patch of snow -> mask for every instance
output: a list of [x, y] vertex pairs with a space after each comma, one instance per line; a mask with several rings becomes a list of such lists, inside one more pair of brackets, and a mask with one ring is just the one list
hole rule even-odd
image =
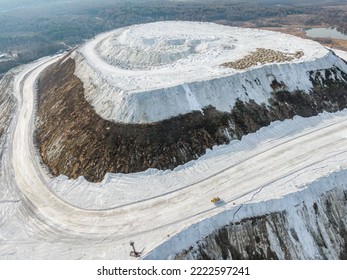
[[340, 57], [346, 61], [347, 61], [347, 52], [345, 51], [333, 49], [334, 52]]
[[186, 99], [191, 111], [201, 111], [203, 114], [203, 112], [200, 106], [197, 101], [195, 96], [192, 92], [187, 84], [184, 84], [182, 85], [186, 93]]

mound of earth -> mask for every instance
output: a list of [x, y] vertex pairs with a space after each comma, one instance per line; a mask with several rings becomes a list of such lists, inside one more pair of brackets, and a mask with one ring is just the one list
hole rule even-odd
[[91, 182], [101, 181], [106, 173], [125, 173], [142, 171], [149, 168], [170, 169], [203, 155], [208, 148], [231, 141], [253, 132], [275, 120], [281, 120], [298, 115], [306, 117], [316, 115], [324, 110], [332, 112], [345, 108], [347, 101], [347, 63], [333, 52], [312, 41], [274, 32], [229, 27], [210, 23], [184, 22], [157, 22], [118, 29], [100, 35], [69, 53], [59, 61], [45, 70], [38, 80], [39, 95], [36, 128], [36, 138], [43, 161], [54, 175], [64, 174], [72, 178], [83, 176]]

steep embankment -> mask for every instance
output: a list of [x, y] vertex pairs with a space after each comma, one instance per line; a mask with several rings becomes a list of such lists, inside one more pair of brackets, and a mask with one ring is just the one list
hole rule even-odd
[[[333, 189], [323, 193], [316, 198], [312, 190], [312, 198], [296, 197], [297, 205], [292, 205], [287, 201], [291, 201], [290, 195], [282, 201], [287, 205], [286, 209], [279, 212], [274, 212], [259, 216], [249, 217], [222, 227], [198, 242], [193, 246], [177, 255], [175, 259], [283, 259], [347, 259], [347, 188], [344, 180], [346, 172], [344, 174], [338, 179], [339, 173], [331, 175], [330, 178], [324, 178], [321, 183], [315, 182], [310, 188], [320, 188], [319, 184], [336, 185]], [[258, 206], [262, 208], [262, 202]]]
[[103, 119], [95, 113], [92, 107], [85, 99], [83, 93], [83, 84], [74, 74], [74, 61], [70, 59], [62, 63], [58, 62], [45, 73], [39, 80], [39, 104], [37, 128], [37, 140], [40, 145], [40, 154], [54, 175], [65, 174], [73, 178], [83, 175], [87, 180], [100, 181], [107, 172], [112, 173], [121, 172], [126, 173], [140, 171], [150, 168], [166, 169], [172, 168], [199, 156], [215, 144], [225, 143], [227, 139], [222, 130], [228, 126], [227, 114], [219, 112], [212, 108], [204, 108], [204, 115], [199, 112], [193, 112], [185, 116], [180, 116], [161, 122], [149, 124], [126, 124], [116, 123]]
[[40, 144], [40, 153], [53, 175], [64, 174], [73, 178], [83, 175], [87, 180], [96, 181], [101, 181], [106, 173], [131, 172], [141, 171], [151, 168], [166, 169], [175, 167], [190, 160], [195, 159], [205, 153], [206, 149], [222, 143], [227, 143], [232, 139], [239, 139], [244, 135], [253, 132], [275, 120], [283, 120], [298, 115], [306, 117], [313, 116], [325, 110], [331, 112], [346, 108], [347, 100], [347, 75], [338, 68], [334, 68], [310, 72], [310, 78], [314, 86], [310, 94], [300, 91], [288, 92], [283, 85], [274, 80], [270, 85], [275, 89], [269, 101], [270, 105], [259, 104], [251, 100], [247, 102], [237, 100], [230, 113], [220, 112], [211, 106], [203, 109], [204, 115], [197, 111], [160, 122], [148, 124], [126, 124], [116, 123], [103, 119], [97, 114], [83, 96], [83, 84], [74, 74], [74, 61], [70, 59], [62, 63], [58, 62], [41, 77], [39, 83], [39, 91], [40, 95], [37, 128], [37, 139]]
[[[192, 162], [172, 172], [149, 171], [141, 174], [111, 175], [102, 183], [108, 183], [120, 189], [113, 190], [107, 203], [97, 194], [107, 188], [105, 184], [82, 184], [81, 191], [72, 194], [78, 208], [71, 205], [69, 201], [56, 197], [47, 187], [50, 181], [38, 163], [32, 141], [35, 87], [38, 74], [57, 58], [46, 58], [40, 62], [29, 65], [15, 80], [15, 95], [20, 100], [16, 116], [10, 130], [3, 175], [6, 183], [1, 185], [6, 193], [14, 192], [16, 196], [7, 197], [1, 201], [1, 234], [3, 241], [0, 247], [2, 258], [59, 258], [64, 259], [129, 258], [129, 240], [135, 240], [138, 248], [145, 248], [144, 253], [157, 247], [158, 254], [148, 256], [166, 258], [190, 246], [214, 230], [243, 219], [291, 210], [304, 201], [308, 208], [316, 202], [318, 196], [325, 193], [335, 186], [345, 189], [346, 174], [341, 171], [341, 180], [322, 180], [318, 186], [313, 185], [306, 194], [297, 190], [318, 179], [337, 170], [347, 170], [346, 142], [347, 126], [346, 111], [333, 114], [325, 113], [317, 117], [307, 118], [295, 118], [281, 122], [276, 122], [254, 134], [249, 134], [242, 139], [210, 152], [205, 159]], [[306, 244], [304, 251], [310, 253], [303, 256], [316, 256], [313, 244], [301, 237], [300, 215], [289, 215], [294, 218], [293, 226], [302, 244]], [[209, 202], [212, 195], [220, 195], [225, 203], [216, 208]], [[69, 194], [74, 191], [73, 180], [65, 180]], [[336, 246], [343, 246], [344, 239], [338, 238]], [[112, 204], [112, 197], [121, 198], [118, 202]], [[289, 193], [293, 193], [294, 198], [288, 197], [280, 198]], [[126, 201], [122, 201], [122, 196], [132, 197]], [[159, 194], [154, 189], [158, 187], [162, 190]], [[129, 192], [128, 186], [136, 187]], [[159, 245], [166, 241], [167, 247]], [[275, 252], [281, 252], [275, 248], [271, 249]], [[143, 184], [148, 188], [144, 191]], [[148, 197], [142, 196], [143, 191]], [[87, 204], [88, 210], [83, 210]]]
[[[106, 173], [125, 173], [141, 171], [151, 168], [170, 169], [203, 155], [207, 149], [220, 144], [228, 143], [232, 139], [240, 139], [243, 135], [253, 132], [275, 120], [283, 120], [298, 115], [306, 117], [313, 116], [325, 110], [331, 112], [345, 108], [347, 103], [347, 64], [337, 56], [317, 44], [283, 34], [279, 35], [263, 31], [234, 29], [213, 24], [179, 23], [152, 23], [153, 30], [141, 33], [146, 26], [141, 25], [122, 29], [100, 35], [55, 64], [40, 77], [37, 135], [41, 156], [53, 175], [64, 174], [72, 178], [82, 176], [91, 181], [101, 181]], [[259, 49], [255, 44], [242, 48], [246, 40], [260, 35], [266, 46], [273, 45], [274, 51]], [[232, 69], [232, 58], [237, 65], [250, 62], [250, 69]], [[274, 35], [282, 37], [279, 44], [274, 43]], [[172, 33], [167, 32], [168, 27], [172, 28]], [[294, 47], [291, 40], [297, 41]], [[151, 54], [146, 58], [147, 50]], [[222, 62], [227, 63], [225, 68]]]

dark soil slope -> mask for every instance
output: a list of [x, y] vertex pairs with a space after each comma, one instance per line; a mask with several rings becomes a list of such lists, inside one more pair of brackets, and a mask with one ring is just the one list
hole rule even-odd
[[228, 117], [227, 113], [221, 113], [212, 108], [206, 108], [203, 113], [195, 112], [184, 116], [180, 116], [158, 123], [139, 125], [114, 123], [103, 119], [97, 115], [89, 103], [84, 99], [83, 84], [74, 74], [74, 60], [70, 59], [63, 63], [58, 62], [45, 72], [39, 80], [39, 100], [36, 138], [39, 144], [41, 156], [53, 175], [64, 174], [73, 178], [83, 175], [90, 181], [101, 181], [107, 172], [120, 172], [124, 173], [141, 171], [151, 168], [165, 169], [172, 168], [204, 154], [206, 149], [214, 145], [228, 142], [227, 137], [222, 133], [222, 129], [228, 127]]
[[347, 100], [347, 74], [342, 72], [338, 67], [324, 70], [326, 79], [322, 80], [319, 71], [309, 73], [315, 87], [310, 94], [302, 92], [287, 92], [285, 84], [274, 81], [272, 85], [273, 90], [272, 97], [269, 101], [270, 105], [258, 104], [251, 100], [246, 103], [238, 100], [230, 113], [218, 112], [214, 107], [206, 107], [203, 114], [197, 111], [156, 123], [139, 125], [114, 123], [103, 119], [97, 115], [90, 104], [85, 100], [83, 84], [74, 74], [75, 62], [70, 58], [63, 62], [59, 61], [44, 72], [39, 79], [39, 92], [36, 139], [44, 162], [48, 167], [53, 175], [64, 174], [72, 178], [82, 176], [91, 181], [101, 181], [107, 172], [118, 173], [125, 173], [142, 171], [149, 168], [170, 169], [203, 155], [207, 148], [211, 148], [217, 144], [227, 143], [232, 139], [239, 139], [244, 135], [253, 132], [275, 120], [283, 120], [298, 115], [306, 117], [312, 116], [324, 111], [332, 112], [346, 108]]

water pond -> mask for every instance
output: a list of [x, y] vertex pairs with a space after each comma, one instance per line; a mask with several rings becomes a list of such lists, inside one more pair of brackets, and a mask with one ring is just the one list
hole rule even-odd
[[344, 34], [339, 31], [335, 28], [333, 27], [329, 27], [331, 28], [316, 28], [306, 29], [305, 31], [307, 36], [313, 38], [321, 38], [340, 39], [347, 40], [347, 35]]

